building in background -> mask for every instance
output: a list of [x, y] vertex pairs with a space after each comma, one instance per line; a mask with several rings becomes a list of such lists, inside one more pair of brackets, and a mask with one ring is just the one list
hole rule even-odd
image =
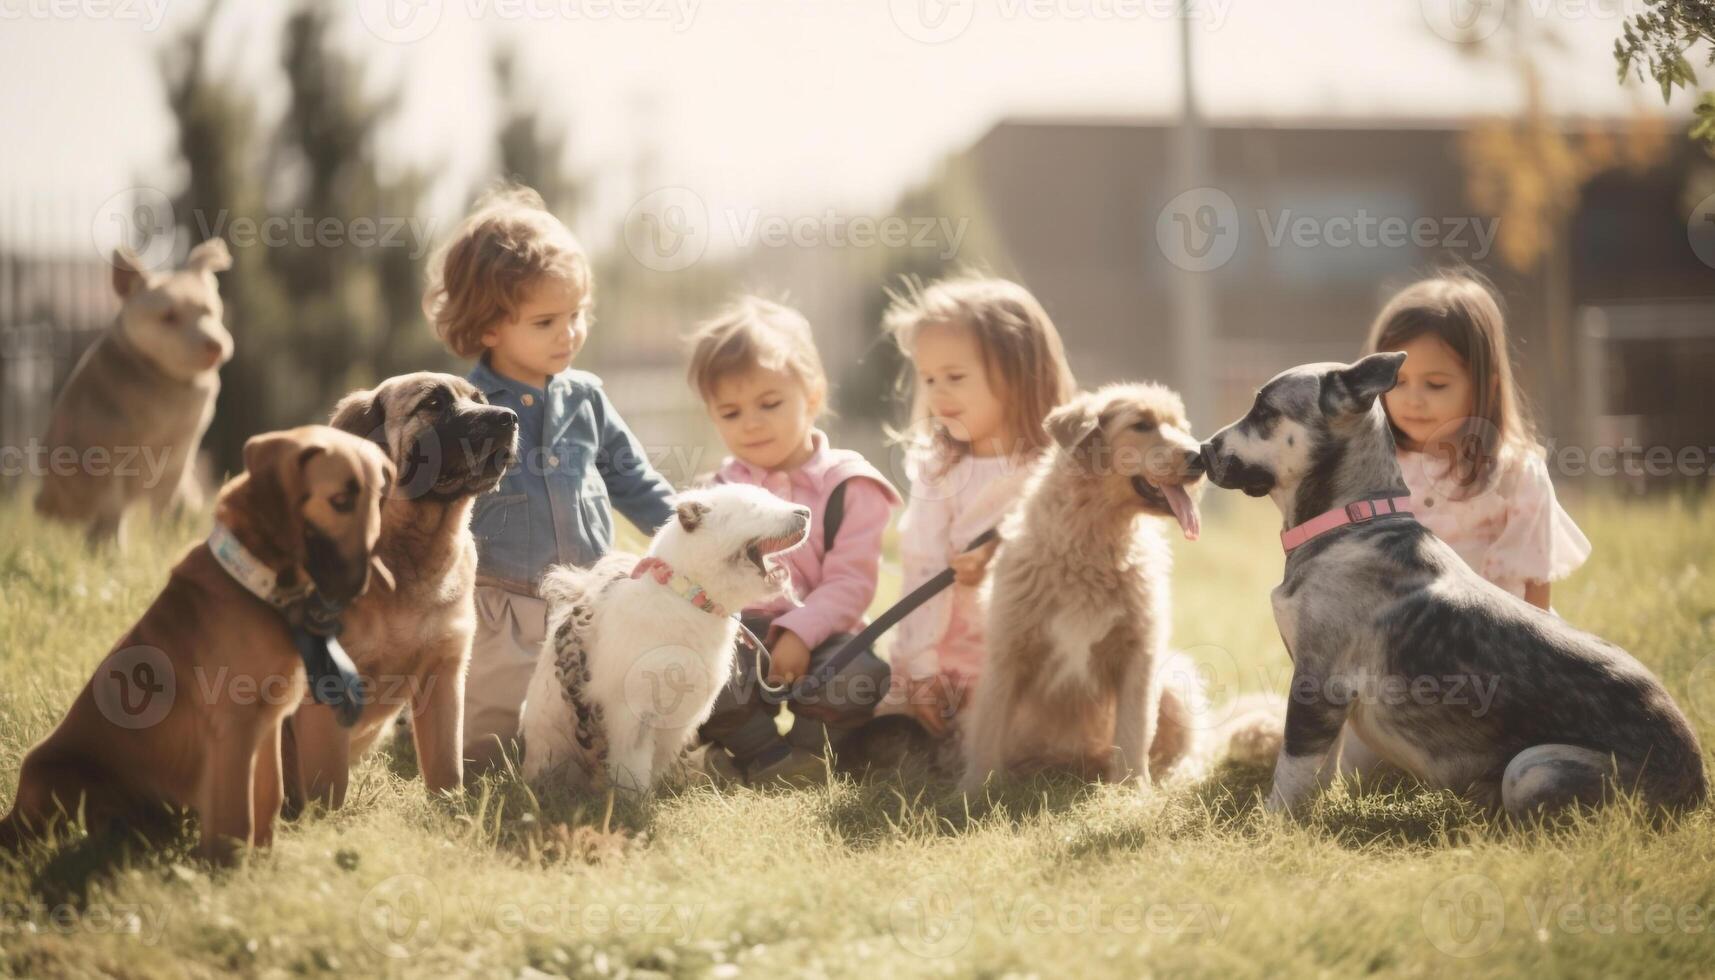
[[[1170, 123], [1047, 119], [1003, 121], [979, 139], [950, 170], [969, 183], [992, 252], [977, 259], [1026, 283], [1042, 300], [1066, 337], [1074, 369], [1084, 385], [1146, 376], [1179, 386], [1169, 320], [1169, 282], [1184, 264], [1213, 279], [1216, 333], [1210, 344], [1214, 418], [1192, 420], [1207, 430], [1242, 413], [1257, 385], [1281, 369], [1303, 362], [1353, 358], [1374, 315], [1392, 291], [1446, 264], [1467, 264], [1490, 277], [1505, 297], [1522, 384], [1538, 411], [1546, 440], [1562, 443], [1715, 448], [1715, 268], [1701, 260], [1688, 236], [1707, 235], [1715, 256], [1715, 229], [1687, 225], [1699, 179], [1715, 168], [1693, 147], [1678, 139], [1659, 165], [1642, 172], [1613, 171], [1588, 182], [1571, 225], [1569, 365], [1558, 377], [1550, 369], [1547, 283], [1541, 274], [1512, 272], [1497, 259], [1491, 237], [1496, 219], [1476, 212], [1467, 201], [1459, 145], [1463, 124], [1357, 120], [1328, 123], [1212, 123], [1209, 172], [1201, 190], [1167, 187], [1174, 128]], [[1388, 219], [1408, 234], [1383, 236]], [[1174, 199], [1193, 190], [1189, 208]]]

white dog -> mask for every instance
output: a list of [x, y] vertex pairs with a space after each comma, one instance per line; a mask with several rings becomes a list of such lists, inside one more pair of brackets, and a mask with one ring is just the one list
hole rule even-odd
[[548, 638], [530, 684], [522, 717], [525, 777], [533, 783], [562, 778], [575, 788], [589, 792], [607, 783], [633, 791], [648, 791], [693, 738], [731, 674], [738, 611], [783, 593], [790, 574], [774, 557], [804, 542], [811, 513], [753, 485], [724, 485], [678, 495], [675, 518], [656, 535], [645, 559], [614, 553], [587, 570], [565, 565], [549, 571], [540, 589], [549, 606]]

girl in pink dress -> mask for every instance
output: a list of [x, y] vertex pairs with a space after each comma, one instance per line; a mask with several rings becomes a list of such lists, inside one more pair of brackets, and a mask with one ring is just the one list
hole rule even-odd
[[1485, 579], [1547, 610], [1551, 583], [1574, 572], [1588, 557], [1591, 545], [1557, 500], [1542, 451], [1513, 379], [1502, 311], [1490, 288], [1473, 277], [1455, 274], [1426, 279], [1403, 290], [1385, 307], [1372, 327], [1365, 352], [1401, 351], [1408, 355], [1395, 388], [1383, 397], [1416, 518], [1449, 544]]
[[1058, 332], [1038, 301], [1020, 285], [1000, 279], [961, 277], [940, 281], [895, 299], [884, 321], [910, 365], [914, 391], [911, 429], [903, 440], [910, 493], [898, 530], [905, 593], [952, 564], [957, 583], [903, 620], [893, 631], [891, 690], [879, 713], [909, 713], [937, 737], [946, 735], [981, 674], [986, 655], [981, 587], [994, 546], [961, 556], [970, 541], [998, 523], [1017, 501], [1031, 467], [1052, 442], [1042, 424], [1048, 414], [1075, 394], [1075, 386]]

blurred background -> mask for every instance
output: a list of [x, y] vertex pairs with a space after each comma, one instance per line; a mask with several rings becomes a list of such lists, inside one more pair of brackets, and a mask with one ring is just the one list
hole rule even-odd
[[809, 315], [835, 386], [834, 441], [884, 456], [883, 424], [901, 422], [897, 359], [878, 327], [889, 287], [970, 267], [1018, 279], [1039, 295], [1064, 335], [1081, 383], [1154, 377], [1182, 389], [1202, 434], [1238, 415], [1258, 383], [1296, 362], [1353, 358], [1384, 298], [1417, 277], [1454, 263], [1481, 270], [1505, 296], [1518, 364], [1558, 480], [1628, 492], [1707, 488], [1715, 451], [1715, 169], [1709, 3], [1579, 0], [1048, 0], [214, 0], [0, 0], [0, 444], [19, 447], [42, 435], [57, 387], [117, 309], [106, 256], [120, 243], [164, 268], [209, 236], [228, 240], [235, 266], [219, 277], [235, 346], [204, 455], [209, 479], [234, 470], [249, 434], [324, 418], [340, 393], [407, 369], [467, 370], [440, 349], [419, 308], [428, 257], [482, 190], [505, 177], [535, 186], [595, 257], [596, 327], [578, 366], [597, 372], [668, 478], [680, 483], [717, 462], [714, 433], [684, 381], [683, 334], [740, 290], [786, 299]]

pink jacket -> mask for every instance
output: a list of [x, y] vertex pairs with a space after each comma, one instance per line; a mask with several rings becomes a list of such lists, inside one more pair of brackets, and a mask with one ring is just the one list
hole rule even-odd
[[[938, 573], [979, 534], [995, 526], [1018, 503], [1037, 457], [964, 457], [948, 468], [927, 454], [915, 452], [906, 458], [912, 496], [898, 527], [904, 592], [910, 592]], [[930, 600], [895, 627], [891, 655], [894, 683], [950, 673], [974, 683], [986, 659], [985, 628], [986, 611], [981, 588], [957, 585]]]
[[[803, 604], [784, 598], [746, 612], [775, 616], [773, 625], [793, 631], [812, 651], [834, 634], [859, 630], [877, 589], [882, 538], [893, 510], [902, 504], [901, 496], [877, 469], [855, 451], [829, 448], [825, 433], [813, 431], [814, 452], [805, 463], [793, 471], [767, 471], [729, 456], [714, 476], [718, 483], [744, 483], [760, 486], [789, 501], [809, 507], [812, 512], [809, 540], [780, 559], [790, 571], [792, 587]], [[829, 497], [840, 483], [847, 483], [842, 520], [832, 549], [824, 551], [823, 520]]]

